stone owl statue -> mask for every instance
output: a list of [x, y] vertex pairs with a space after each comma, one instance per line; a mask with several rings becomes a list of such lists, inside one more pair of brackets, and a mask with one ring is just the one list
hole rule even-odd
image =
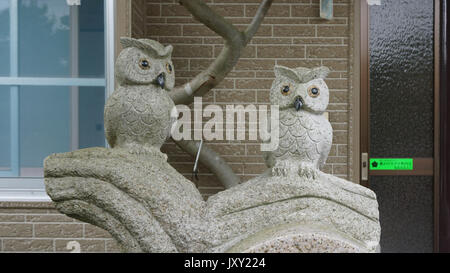
[[170, 128], [177, 118], [170, 115], [174, 105], [168, 93], [175, 85], [175, 73], [171, 59], [172, 46], [164, 46], [157, 41], [146, 39], [121, 38], [121, 43], [124, 49], [120, 54], [116, 62], [116, 80], [119, 86], [107, 101], [104, 114], [105, 132], [107, 140], [112, 148], [118, 147], [128, 149], [132, 152], [139, 153], [149, 151], [156, 148], [158, 151], [170, 134]]
[[329, 90], [323, 79], [329, 74], [329, 69], [325, 67], [321, 67], [310, 69], [300, 67], [293, 69], [281, 66], [275, 66], [275, 73], [276, 77], [272, 85], [270, 93], [270, 104], [279, 106], [279, 134], [280, 138], [278, 148], [273, 151], [265, 153], [264, 156], [267, 166], [272, 169], [272, 175], [277, 176], [286, 176], [292, 173], [296, 173], [309, 178], [316, 178], [319, 168], [324, 165], [329, 153], [332, 143], [332, 128], [329, 122], [323, 115], [328, 105], [329, 99]]

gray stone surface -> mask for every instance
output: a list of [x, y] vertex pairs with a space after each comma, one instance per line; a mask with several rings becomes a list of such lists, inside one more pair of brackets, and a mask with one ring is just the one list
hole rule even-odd
[[358, 241], [365, 247], [364, 251], [375, 251], [379, 241], [380, 231], [377, 201], [372, 191], [352, 183], [320, 172], [319, 179], [307, 179], [297, 176], [275, 177], [265, 175], [217, 194], [204, 201], [193, 183], [186, 179], [167, 163], [163, 154], [134, 154], [125, 149], [92, 148], [63, 154], [55, 154], [45, 160], [45, 179], [48, 193], [56, 203], [57, 208], [65, 214], [101, 227], [109, 231], [128, 252], [221, 252], [226, 251], [249, 236], [269, 227], [291, 223], [301, 222], [328, 226]]
[[232, 247], [228, 252], [273, 253], [277, 253], [281, 252], [286, 253], [358, 253], [368, 250], [361, 244], [352, 238], [333, 229], [328, 226], [322, 226], [305, 222], [285, 225], [280, 225], [260, 231]]
[[[256, 178], [221, 192], [204, 201], [196, 187], [167, 163], [167, 156], [159, 151], [162, 140], [160, 132], [165, 136], [164, 122], [158, 122], [146, 112], [154, 109], [156, 100], [146, 100], [143, 86], [121, 86], [112, 97], [113, 103], [107, 104], [105, 111], [105, 120], [110, 120], [107, 130], [112, 148], [93, 148], [49, 156], [44, 163], [46, 189], [59, 211], [77, 219], [94, 224], [108, 231], [126, 252], [350, 252], [377, 252], [380, 238], [380, 226], [376, 196], [371, 190], [322, 172], [318, 168], [326, 159], [331, 143], [329, 127], [315, 128], [328, 122], [320, 117], [328, 102], [328, 89], [322, 79], [325, 68], [311, 70], [298, 68], [301, 78], [313, 83], [301, 81], [292, 96], [281, 98], [287, 114], [280, 114], [282, 125], [293, 121], [299, 123], [286, 129], [291, 133], [285, 140], [297, 142], [291, 146], [282, 146], [288, 153], [278, 150], [268, 154], [270, 169]], [[128, 54], [133, 49], [139, 54], [150, 45], [155, 47], [155, 42], [126, 40], [126, 45], [135, 46], [122, 51]], [[325, 99], [318, 96], [302, 97], [310, 95], [310, 84], [320, 87]], [[130, 117], [125, 110], [135, 107], [135, 103], [145, 110], [133, 112]], [[306, 106], [292, 110], [299, 95]], [[165, 92], [161, 84], [156, 91], [149, 88], [148, 92]], [[169, 116], [168, 112], [158, 111], [164, 120]], [[126, 82], [123, 75], [135, 76], [124, 72], [119, 78], [122, 83]], [[151, 120], [153, 125], [133, 122], [140, 121]], [[156, 46], [160, 50], [164, 50], [164, 46]], [[155, 84], [153, 79], [146, 84]], [[136, 93], [140, 99], [134, 101]]]

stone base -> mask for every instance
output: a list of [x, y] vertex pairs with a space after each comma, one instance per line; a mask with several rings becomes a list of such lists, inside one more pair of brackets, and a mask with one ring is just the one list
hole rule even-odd
[[375, 194], [370, 190], [342, 179], [319, 172], [317, 178], [307, 178], [295, 174], [284, 176], [262, 175], [212, 196], [205, 202], [194, 185], [166, 162], [166, 156], [157, 150], [138, 153], [134, 150], [120, 149], [91, 148], [63, 154], [56, 154], [47, 158], [44, 163], [46, 189], [59, 211], [72, 217], [98, 226], [108, 231], [127, 252], [337, 252], [375, 252], [380, 236], [378, 205]]
[[336, 230], [333, 230], [327, 227], [316, 224], [297, 223], [295, 224], [283, 225], [268, 229], [263, 230], [243, 240], [234, 246], [227, 250], [227, 252], [252, 253], [367, 253], [372, 251], [366, 248], [360, 243]]

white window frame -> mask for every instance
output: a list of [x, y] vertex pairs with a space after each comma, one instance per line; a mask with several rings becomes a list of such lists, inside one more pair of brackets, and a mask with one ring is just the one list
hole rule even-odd
[[[13, 62], [10, 77], [0, 77], [0, 85], [22, 85], [71, 86], [71, 95], [72, 101], [77, 103], [72, 103], [72, 130], [78, 131], [78, 117], [76, 114], [78, 110], [78, 87], [72, 86], [105, 86], [105, 98], [107, 99], [114, 90], [114, 69], [115, 47], [115, 29], [116, 7], [116, 1], [112, 0], [104, 0], [104, 12], [105, 26], [104, 30], [105, 36], [105, 79], [73, 78], [30, 78], [18, 77], [18, 71], [17, 62]], [[22, 178], [0, 178], [0, 202], [42, 202], [51, 201], [50, 197], [46, 194], [44, 182], [44, 178]], [[17, 13], [18, 7], [17, 0], [10, 0], [11, 18], [11, 40], [17, 44], [11, 47], [11, 59], [17, 60], [18, 53], [17, 20]], [[14, 87], [11, 98], [11, 103], [17, 103], [18, 99], [18, 88]], [[71, 147], [78, 147], [78, 137], [72, 137], [71, 143]], [[18, 151], [12, 149], [12, 160], [18, 160]], [[18, 124], [18, 120], [12, 120], [12, 124]], [[11, 130], [18, 130], [15, 125]], [[17, 137], [11, 141], [18, 141]], [[71, 39], [76, 39], [73, 34]], [[72, 132], [72, 136], [77, 135]], [[13, 146], [18, 147], [17, 143]], [[76, 54], [75, 50], [71, 52]], [[12, 118], [17, 119], [17, 116]]]

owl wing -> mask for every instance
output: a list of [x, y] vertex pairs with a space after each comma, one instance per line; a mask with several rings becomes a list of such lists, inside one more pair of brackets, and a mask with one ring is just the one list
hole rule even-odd
[[275, 160], [276, 160], [274, 155], [273, 152], [263, 152], [263, 154], [262, 155], [266, 165], [268, 168], [272, 168], [275, 164]]
[[127, 92], [121, 94], [123, 97], [117, 110], [116, 117], [121, 121], [117, 123], [118, 125], [116, 130], [117, 137], [121, 139], [121, 141], [127, 139], [129, 140], [134, 139], [134, 141], [138, 140], [144, 133], [148, 128], [142, 123], [141, 119], [145, 115], [147, 111], [146, 107], [141, 98], [139, 91], [136, 87], [128, 87]]
[[308, 131], [308, 135], [315, 144], [314, 146], [316, 151], [319, 155], [317, 163], [317, 167], [320, 168], [324, 166], [328, 157], [332, 144], [332, 128], [330, 123], [324, 117], [320, 116], [320, 117], [314, 120], [314, 125], [313, 129]]
[[151, 90], [140, 94], [142, 95], [134, 102], [133, 101], [134, 109], [138, 114], [138, 118], [136, 123], [140, 125], [139, 126], [144, 128], [144, 130], [135, 133], [141, 135], [152, 134], [154, 138], [163, 139], [161, 131], [161, 127], [163, 127], [167, 114], [167, 109], [164, 109], [165, 107], [164, 103], [160, 100], [159, 94], [156, 94], [156, 90]]
[[117, 138], [116, 129], [114, 125], [114, 117], [119, 101], [116, 95], [115, 91], [108, 99], [105, 106], [104, 113], [104, 120], [105, 136], [110, 146], [113, 147], [116, 145]]

